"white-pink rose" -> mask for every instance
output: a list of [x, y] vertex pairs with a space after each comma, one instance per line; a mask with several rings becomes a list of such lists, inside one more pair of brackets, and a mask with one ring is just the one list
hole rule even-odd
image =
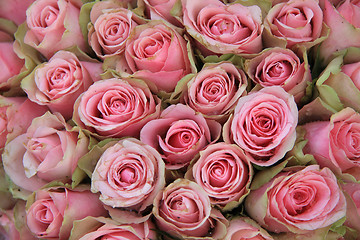
[[288, 49], [278, 48], [271, 48], [262, 52], [257, 56], [245, 62], [245, 69], [251, 79], [257, 84], [263, 87], [272, 86], [281, 86], [287, 92], [294, 96], [296, 102], [299, 103], [301, 99], [305, 94], [306, 87], [311, 80], [310, 66], [299, 58], [294, 52]]
[[157, 92], [159, 91], [172, 92], [180, 79], [192, 71], [187, 48], [187, 43], [181, 34], [176, 30], [174, 26], [159, 20], [154, 20], [145, 24], [139, 25], [134, 28], [126, 43], [124, 59], [120, 60], [116, 62], [116, 70], [122, 75], [132, 74], [133, 77], [142, 79], [147, 82], [152, 91]]
[[260, 227], [256, 222], [249, 218], [245, 217], [242, 217], [238, 218], [233, 218], [229, 223], [229, 225], [227, 229], [227, 233], [224, 239], [225, 240], [238, 240], [239, 238], [242, 240], [273, 240], [273, 239], [270, 234]]
[[146, 8], [146, 15], [150, 17], [149, 18], [153, 20], [158, 19], [163, 19], [178, 27], [182, 27], [182, 24], [171, 14], [171, 10], [174, 6], [176, 2], [176, 0], [165, 0], [167, 1], [161, 0], [143, 0]]
[[327, 168], [322, 169], [317, 165], [311, 165], [304, 168], [296, 167], [291, 170], [282, 172], [275, 176], [270, 182], [266, 183], [258, 189], [250, 192], [245, 201], [245, 208], [250, 217], [266, 229], [273, 232], [290, 232], [299, 234], [323, 228], [331, 225], [342, 218], [346, 215], [346, 203], [345, 198], [338, 184], [335, 176], [331, 170]]
[[171, 105], [162, 112], [160, 118], [148, 122], [142, 129], [140, 133], [140, 139], [145, 143], [155, 148], [159, 152], [160, 152], [166, 164], [166, 167], [170, 169], [179, 169], [188, 165], [192, 158], [201, 150], [209, 144], [214, 142], [220, 137], [221, 125], [217, 122], [213, 120], [206, 120], [201, 114], [197, 114], [194, 110], [187, 106], [182, 104], [178, 104], [176, 105]]
[[142, 81], [135, 79], [124, 80], [124, 79], [113, 78], [96, 82], [75, 101], [73, 119], [81, 127], [87, 129], [98, 138], [131, 136], [138, 137], [140, 129], [149, 121], [158, 117], [160, 114], [161, 101], [158, 97], [153, 96], [147, 85]]
[[74, 221], [82, 219], [88, 216], [92, 216], [96, 217], [101, 216], [106, 216], [106, 212], [98, 198], [98, 195], [92, 193], [84, 186], [79, 186], [79, 187], [71, 190], [64, 187], [54, 187], [40, 190], [34, 193], [31, 198], [28, 199], [28, 206], [26, 220], [27, 218], [27, 224], [30, 230], [37, 238], [46, 239], [51, 239], [68, 240]]
[[[253, 169], [249, 159], [239, 147], [233, 144], [219, 143], [209, 145], [207, 148], [200, 152], [200, 157], [196, 160], [194, 165], [188, 171], [186, 175], [190, 177], [206, 191], [210, 198], [211, 203], [220, 207], [226, 210], [230, 210], [240, 204], [244, 198], [250, 191], [250, 185], [253, 174]], [[230, 201], [232, 205], [226, 206]]]
[[124, 3], [120, 1], [100, 1], [95, 3], [91, 9], [90, 16], [91, 24], [89, 27], [88, 38], [89, 44], [99, 58], [103, 59], [111, 56], [120, 54], [124, 52], [126, 41], [128, 38], [132, 29], [139, 24], [143, 22], [133, 12], [123, 7]]
[[[290, 48], [296, 44], [303, 43], [313, 42], [320, 37], [323, 26], [323, 12], [319, 5], [318, 1], [314, 0], [306, 0], [302, 1], [292, 0], [291, 1], [283, 2], [277, 4], [272, 7], [268, 13], [264, 21], [264, 25], [267, 33], [275, 37], [286, 41], [286, 47]], [[272, 41], [265, 38], [266, 39], [265, 44], [271, 46]]]
[[80, 29], [79, 20], [80, 9], [82, 5], [81, 0], [36, 0], [27, 10], [27, 19], [26, 19], [28, 30], [25, 36], [24, 42], [33, 47], [41, 53], [48, 59], [50, 59], [54, 53], [60, 50], [72, 47], [77, 46], [82, 50], [86, 51], [86, 43]]
[[194, 75], [184, 87], [183, 91], [184, 93], [182, 100], [184, 102], [196, 111], [202, 113], [206, 118], [218, 120], [220, 121], [226, 119], [235, 107], [237, 102], [240, 97], [246, 94], [246, 89], [248, 85], [248, 81], [244, 71], [238, 68], [230, 62], [220, 62], [222, 63], [210, 64], [205, 64], [201, 71]]
[[292, 150], [296, 137], [296, 133], [295, 129], [298, 122], [298, 110], [293, 96], [289, 94], [282, 88], [278, 86], [266, 87], [257, 92], [254, 92], [240, 99], [234, 111], [234, 115], [229, 118], [224, 127], [223, 134], [224, 141], [228, 143], [235, 143], [241, 147], [250, 158], [253, 163], [262, 166], [269, 166], [274, 164], [283, 158], [286, 152]]
[[38, 65], [32, 73], [22, 80], [21, 86], [27, 94], [29, 99], [40, 105], [47, 105], [52, 112], [59, 112], [67, 119], [71, 119], [73, 112], [73, 106], [78, 96], [88, 89], [93, 82], [99, 79], [99, 74], [102, 73], [101, 64], [94, 62], [80, 61], [75, 54], [62, 50], [55, 53], [48, 62]]
[[231, 53], [238, 54], [248, 54], [261, 52], [262, 47], [262, 39], [261, 35], [263, 30], [261, 9], [256, 5], [247, 7], [237, 3], [227, 5], [217, 0], [198, 1], [188, 0], [184, 0], [182, 4], [183, 23], [187, 31], [201, 46], [206, 48], [208, 51], [219, 54]]
[[156, 194], [165, 186], [165, 165], [160, 155], [156, 150], [134, 138], [125, 138], [107, 149], [101, 156], [93, 172], [92, 177], [91, 190], [94, 192], [100, 192], [100, 199], [103, 203], [112, 207], [132, 209], [140, 213], [145, 210], [148, 206], [152, 205]]
[[66, 183], [71, 182], [71, 177], [77, 166], [78, 159], [88, 152], [89, 139], [82, 133], [77, 130], [72, 130], [72, 127], [66, 123], [63, 117], [59, 114], [53, 115], [48, 112], [42, 116], [34, 119], [31, 124], [26, 133], [20, 135], [11, 141], [5, 146], [2, 158], [5, 171], [13, 183], [28, 191], [35, 191], [51, 181], [56, 180]]
[[196, 183], [185, 179], [178, 179], [170, 184], [161, 192], [155, 197], [153, 212], [158, 228], [173, 236], [177, 237], [181, 239], [194, 238], [198, 237], [205, 240], [212, 239], [221, 239], [225, 234], [226, 219], [216, 209], [211, 207], [210, 200], [205, 191]]

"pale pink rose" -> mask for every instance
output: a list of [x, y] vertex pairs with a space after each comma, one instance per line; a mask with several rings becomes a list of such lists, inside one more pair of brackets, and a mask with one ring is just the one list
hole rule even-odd
[[303, 43], [312, 42], [319, 38], [321, 34], [323, 23], [323, 12], [319, 5], [318, 1], [314, 0], [305, 0], [301, 1], [295, 0], [279, 3], [273, 6], [268, 13], [264, 21], [265, 28], [268, 33], [280, 39], [286, 40], [286, 47], [290, 48], [296, 44]]
[[[12, 27], [13, 26], [5, 26], [10, 23], [4, 22], [4, 23], [0, 21], [0, 67], [2, 71], [0, 78], [0, 91], [5, 91], [10, 89], [15, 76], [19, 74], [24, 66], [24, 60], [19, 58], [17, 54], [15, 53], [14, 48], [14, 41], [13, 34], [16, 30], [16, 26]], [[11, 29], [8, 29], [5, 28], [13, 28], [12, 31], [7, 31]], [[0, 4], [0, 10], [1, 8], [1, 2]]]
[[347, 199], [347, 215], [345, 225], [356, 230], [359, 235], [360, 233], [360, 183], [356, 182], [345, 182], [341, 185]]
[[[200, 152], [200, 156], [192, 167], [188, 171], [187, 175], [191, 175], [191, 178], [204, 189], [209, 196], [211, 203], [227, 210], [230, 210], [240, 204], [244, 198], [250, 191], [250, 185], [253, 174], [253, 169], [249, 159], [237, 145], [233, 145], [220, 142], [215, 144], [209, 145], [207, 148]], [[233, 206], [226, 208], [226, 205], [232, 201]]]
[[70, 52], [60, 50], [53, 55], [48, 62], [38, 65], [32, 73], [22, 80], [21, 88], [26, 92], [29, 99], [40, 105], [47, 105], [52, 112], [59, 112], [67, 119], [71, 119], [73, 112], [73, 105], [80, 94], [87, 90], [92, 83], [100, 78], [98, 74], [102, 73], [102, 68], [100, 63], [83, 61], [79, 60], [76, 55]]
[[31, 124], [26, 133], [20, 135], [6, 145], [2, 157], [4, 167], [5, 171], [9, 177], [15, 184], [28, 191], [35, 191], [46, 184], [54, 180], [58, 180], [66, 183], [71, 182], [71, 177], [76, 168], [79, 158], [85, 154], [88, 150], [89, 139], [82, 133], [77, 130], [71, 130], [72, 127], [66, 123], [62, 116], [58, 114], [53, 115], [48, 112], [42, 116], [34, 119]]
[[28, 30], [25, 36], [24, 42], [33, 47], [41, 53], [48, 59], [50, 59], [54, 53], [60, 50], [76, 46], [78, 46], [81, 50], [86, 51], [86, 43], [80, 29], [79, 20], [80, 9], [82, 5], [81, 0], [36, 0], [27, 10], [27, 19], [26, 19]]
[[214, 53], [221, 54], [229, 53], [240, 54], [248, 54], [261, 52], [262, 47], [262, 39], [261, 35], [263, 30], [261, 9], [256, 5], [247, 7], [237, 3], [227, 5], [217, 0], [198, 1], [187, 0], [182, 1], [183, 17], [183, 23], [188, 33], [202, 46]]
[[178, 104], [176, 105], [171, 105], [162, 112], [160, 118], [149, 122], [141, 129], [140, 136], [141, 141], [153, 147], [162, 154], [162, 156], [168, 169], [179, 169], [188, 165], [191, 160], [199, 151], [203, 149], [209, 144], [214, 142], [220, 137], [221, 125], [217, 122], [213, 120], [206, 120], [201, 114], [197, 114], [194, 110], [187, 106], [182, 104]]
[[154, 20], [145, 24], [139, 25], [134, 28], [126, 43], [124, 61], [117, 61], [116, 70], [122, 74], [132, 74], [133, 77], [143, 79], [149, 86], [155, 92], [161, 91], [172, 92], [180, 79], [192, 71], [188, 54], [187, 43], [183, 37], [174, 28], [162, 21], [158, 20]]
[[91, 9], [90, 15], [91, 25], [89, 25], [88, 40], [91, 47], [99, 58], [103, 59], [111, 56], [120, 54], [124, 52], [126, 41], [128, 38], [132, 29], [140, 23], [143, 22], [131, 11], [122, 7], [123, 3], [119, 1], [118, 2], [112, 1], [100, 1], [95, 3]]
[[159, 229], [175, 237], [182, 239], [222, 239], [226, 229], [218, 230], [216, 229], [225, 227], [224, 217], [216, 209], [211, 207], [210, 200], [205, 191], [196, 183], [185, 179], [178, 179], [170, 184], [161, 192], [157, 195], [154, 201], [153, 213], [155, 217], [156, 223]]
[[288, 49], [278, 48], [271, 48], [262, 52], [257, 56], [245, 62], [245, 69], [251, 79], [257, 84], [263, 87], [272, 86], [280, 86], [287, 92], [294, 96], [295, 101], [299, 103], [301, 99], [305, 94], [305, 90], [312, 78], [311, 77], [310, 66], [299, 58], [294, 52]]
[[103, 203], [112, 207], [125, 208], [130, 208], [140, 213], [153, 203], [155, 196], [165, 185], [165, 165], [159, 153], [153, 148], [145, 144], [134, 138], [126, 138], [105, 150], [97, 163], [92, 175], [91, 188], [92, 192], [101, 192], [100, 199]]
[[[153, 223], [149, 220], [138, 224], [120, 224], [110, 219], [104, 218], [90, 219], [88, 218], [78, 222], [79, 228], [73, 227], [72, 234], [69, 240], [89, 240], [104, 239], [108, 239], [137, 240], [145, 240], [156, 239], [155, 227]], [[90, 231], [90, 229], [86, 229], [87, 233], [80, 235], [84, 228], [83, 226], [87, 226], [91, 227], [95, 225], [94, 221], [98, 221], [97, 222], [96, 230]]]
[[338, 12], [350, 23], [355, 27], [358, 28], [360, 28], [360, 1], [358, 0], [344, 0], [337, 8]]
[[154, 20], [159, 19], [163, 19], [178, 27], [182, 27], [182, 24], [175, 17], [171, 15], [171, 10], [174, 6], [176, 2], [176, 0], [143, 0], [145, 4], [147, 16], [149, 16], [150, 19]]
[[313, 155], [320, 166], [329, 168], [336, 173], [347, 173], [353, 175], [358, 180], [360, 180], [360, 149], [358, 148], [357, 141], [360, 141], [360, 114], [350, 108], [346, 108], [332, 115], [330, 121], [322, 121], [307, 123], [301, 127], [306, 130], [306, 134], [304, 138], [308, 141], [303, 151]]
[[194, 75], [184, 87], [188, 89], [183, 89], [184, 95], [182, 98], [184, 102], [196, 111], [202, 113], [206, 118], [220, 120], [226, 119], [233, 110], [239, 98], [246, 94], [246, 89], [248, 85], [248, 81], [244, 71], [238, 68], [230, 62], [220, 62], [222, 63], [210, 64], [205, 64], [201, 71]]
[[263, 229], [254, 221], [252, 219], [245, 217], [241, 217], [239, 218], [235, 218], [230, 221], [227, 229], [227, 233], [224, 239], [225, 240], [239, 240], [237, 239], [246, 240], [273, 240], [273, 238]]
[[129, 79], [129, 80], [113, 78], [96, 82], [75, 101], [73, 119], [80, 127], [90, 130], [92, 134], [98, 138], [131, 136], [138, 137], [140, 129], [149, 121], [156, 118], [160, 115], [161, 102], [159, 98], [153, 95], [146, 84], [142, 81], [135, 79]]
[[25, 133], [31, 124], [33, 118], [38, 117], [44, 114], [48, 109], [47, 107], [39, 105], [31, 101], [25, 97], [8, 97], [0, 96], [0, 149], [4, 147], [6, 142], [10, 141], [19, 135]]
[[235, 143], [241, 147], [250, 158], [252, 163], [262, 166], [269, 166], [274, 164], [283, 158], [286, 152], [291, 150], [294, 145], [296, 137], [296, 133], [295, 129], [298, 121], [298, 110], [293, 96], [289, 94], [282, 88], [278, 86], [266, 87], [257, 92], [254, 92], [240, 99], [234, 111], [234, 115], [229, 118], [224, 127], [223, 134], [224, 141], [228, 143]]
[[37, 191], [32, 196], [28, 201], [29, 208], [27, 210], [27, 224], [30, 230], [37, 238], [46, 239], [54, 239], [65, 240], [69, 238], [74, 221], [82, 219], [88, 216], [92, 216], [96, 217], [101, 216], [106, 216], [106, 212], [98, 198], [98, 195], [92, 193], [84, 186], [79, 187], [71, 190], [64, 187], [54, 187]]
[[360, 90], [360, 62], [357, 62], [353, 63], [345, 64], [341, 67], [341, 71], [350, 77], [350, 78], [353, 82], [356, 87]]
[[10, 1], [1, 1], [0, 4], [0, 18], [3, 18], [8, 19], [12, 21], [17, 25], [19, 25], [23, 23], [26, 19], [26, 12], [27, 8], [36, 0], [14, 0]]
[[331, 170], [327, 168], [320, 169], [319, 165], [312, 165], [303, 168], [296, 167], [282, 172], [277, 175], [269, 182], [250, 193], [245, 200], [245, 208], [250, 217], [266, 229], [275, 233], [284, 232], [288, 232], [300, 234], [330, 226], [331, 225], [342, 218], [346, 215], [346, 200], [338, 184], [335, 176]]

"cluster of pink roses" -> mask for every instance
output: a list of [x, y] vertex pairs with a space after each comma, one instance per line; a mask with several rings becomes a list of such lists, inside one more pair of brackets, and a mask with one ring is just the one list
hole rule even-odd
[[217, 0], [115, 0], [94, 1], [84, 0], [14, 0], [0, 4], [0, 66], [4, 73], [0, 77], [0, 239], [115, 239], [320, 239], [358, 239], [360, 232], [360, 23], [360, 2], [356, 0], [225, 1]]

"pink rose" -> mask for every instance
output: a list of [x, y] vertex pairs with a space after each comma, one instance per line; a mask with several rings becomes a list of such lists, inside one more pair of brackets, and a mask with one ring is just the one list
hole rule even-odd
[[94, 4], [91, 9], [90, 16], [91, 23], [89, 26], [88, 40], [91, 47], [99, 58], [103, 59], [111, 56], [120, 54], [124, 52], [126, 41], [128, 38], [132, 29], [139, 24], [143, 22], [131, 11], [121, 6], [123, 5], [119, 0], [118, 2], [112, 1], [102, 1]]
[[3, 18], [8, 19], [12, 21], [17, 25], [19, 25], [23, 23], [26, 19], [26, 12], [27, 8], [36, 0], [14, 0], [10, 1], [0, 2], [0, 18]]
[[223, 136], [226, 143], [235, 143], [241, 147], [250, 158], [252, 163], [262, 166], [269, 166], [274, 164], [283, 158], [286, 152], [292, 150], [296, 137], [296, 133], [295, 129], [298, 121], [298, 112], [296, 104], [292, 95], [288, 94], [284, 89], [278, 86], [274, 86], [264, 88], [257, 92], [254, 92], [240, 99], [235, 109], [234, 114], [226, 123], [224, 127]]
[[[14, 40], [13, 35], [16, 30], [16, 26], [5, 20], [1, 18], [0, 25], [0, 68], [2, 69], [2, 73], [0, 77], [0, 90], [5, 91], [9, 90], [12, 86], [14, 81], [16, 77], [21, 71], [24, 66], [24, 60], [19, 58], [17, 54], [15, 53], [14, 48]], [[0, 8], [1, 10], [1, 5]]]
[[80, 30], [79, 19], [80, 9], [82, 5], [81, 0], [36, 0], [27, 10], [27, 21], [28, 30], [25, 36], [24, 42], [33, 47], [41, 53], [48, 59], [50, 59], [54, 53], [60, 50], [72, 47], [77, 46], [84, 51], [86, 50], [86, 43]]
[[160, 155], [156, 150], [134, 138], [125, 138], [106, 150], [101, 156], [93, 172], [91, 188], [92, 192], [101, 192], [100, 200], [105, 204], [115, 208], [130, 208], [140, 213], [153, 203], [155, 196], [165, 185], [165, 165]]
[[346, 215], [346, 203], [345, 198], [338, 185], [336, 177], [328, 168], [320, 169], [318, 165], [311, 165], [304, 168], [295, 167], [293, 171], [282, 172], [276, 176], [269, 182], [260, 187], [260, 188], [250, 192], [245, 201], [245, 208], [250, 217], [266, 229], [275, 233], [284, 232], [290, 232], [299, 234], [329, 226], [339, 220]]
[[164, 21], [156, 20], [135, 27], [126, 43], [124, 61], [117, 61], [116, 70], [122, 74], [133, 74], [133, 77], [143, 79], [153, 91], [162, 91], [170, 92], [174, 90], [177, 83], [184, 76], [192, 71], [188, 54], [187, 43], [181, 35], [172, 27], [168, 26]]
[[79, 158], [85, 154], [88, 150], [89, 141], [84, 134], [75, 130], [71, 130], [71, 126], [66, 123], [62, 116], [58, 114], [53, 115], [48, 112], [42, 116], [34, 119], [31, 124], [26, 133], [20, 135], [6, 145], [2, 158], [5, 170], [10, 179], [17, 185], [28, 191], [35, 191], [46, 184], [54, 180], [62, 181], [66, 183], [71, 182], [71, 177], [76, 168]]
[[350, 77], [350, 78], [356, 87], [360, 90], [360, 62], [356, 62], [354, 63], [345, 64], [341, 67], [341, 71]]
[[252, 219], [244, 217], [240, 217], [242, 218], [235, 218], [230, 221], [227, 229], [227, 233], [224, 239], [225, 240], [235, 240], [239, 239], [239, 237], [243, 240], [273, 240], [273, 238], [263, 229], [254, 221]]
[[163, 19], [178, 27], [182, 27], [182, 24], [171, 14], [171, 10], [174, 6], [176, 2], [176, 0], [143, 0], [144, 4], [145, 4], [147, 16], [149, 16], [149, 18], [153, 20], [158, 19]]
[[160, 118], [149, 122], [141, 129], [140, 136], [141, 141], [155, 148], [158, 152], [162, 153], [162, 156], [168, 169], [179, 169], [188, 165], [191, 159], [201, 150], [209, 144], [214, 142], [220, 137], [221, 125], [217, 122], [213, 120], [206, 120], [201, 114], [197, 114], [194, 110], [187, 106], [182, 104], [178, 104], [176, 105], [171, 105], [162, 112]]
[[220, 62], [222, 63], [210, 64], [205, 64], [201, 71], [194, 75], [194, 77], [189, 80], [183, 90], [184, 94], [182, 98], [184, 102], [196, 111], [202, 113], [206, 118], [218, 120], [220, 121], [226, 119], [233, 110], [239, 98], [246, 94], [246, 90], [248, 83], [245, 73], [230, 62]]
[[354, 182], [345, 182], [341, 185], [347, 200], [347, 213], [345, 225], [357, 231], [357, 234], [360, 234], [360, 183]]
[[28, 201], [29, 208], [27, 210], [27, 224], [32, 233], [38, 238], [66, 240], [69, 237], [74, 221], [82, 219], [88, 216], [92, 216], [96, 217], [101, 216], [105, 216], [106, 212], [101, 203], [98, 199], [98, 195], [92, 193], [83, 186], [71, 190], [64, 187], [55, 187], [37, 191], [32, 196]]
[[[273, 36], [277, 39], [281, 39], [286, 41], [286, 47], [289, 48], [300, 43], [304, 43], [313, 42], [321, 36], [323, 21], [323, 12], [316, 0], [306, 0], [302, 1], [292, 0], [285, 2], [279, 3], [273, 6], [268, 13], [264, 21], [264, 25], [266, 30], [265, 33]], [[264, 42], [271, 45], [271, 41], [269, 41], [267, 40]]]
[[73, 119], [81, 127], [90, 130], [92, 134], [99, 138], [132, 136], [137, 137], [141, 128], [149, 121], [158, 117], [160, 113], [161, 103], [159, 97], [153, 96], [146, 83], [136, 79], [127, 80], [114, 78], [96, 82], [75, 101]]
[[355, 27], [358, 28], [360, 28], [360, 18], [359, 20], [360, 14], [360, 2], [357, 0], [344, 0], [337, 8], [338, 12], [350, 23]]
[[59, 112], [67, 119], [71, 119], [73, 112], [73, 105], [80, 94], [87, 90], [90, 85], [95, 81], [99, 79], [99, 75], [102, 71], [100, 63], [81, 61], [73, 53], [65, 51], [57, 51], [48, 62], [38, 65], [33, 72], [22, 81], [21, 86], [27, 94], [29, 99], [41, 105], [47, 105], [52, 112]]
[[350, 108], [346, 108], [332, 115], [330, 121], [322, 121], [307, 123], [301, 127], [306, 130], [305, 139], [308, 141], [304, 149], [304, 153], [309, 153], [313, 155], [320, 166], [329, 168], [336, 173], [347, 173], [353, 175], [358, 180], [360, 180], [360, 149], [358, 149], [356, 144], [360, 139], [360, 114]]
[[210, 200], [205, 191], [200, 186], [195, 183], [185, 179], [178, 179], [170, 184], [161, 192], [155, 197], [153, 212], [157, 225], [159, 229], [166, 232], [171, 235], [180, 239], [186, 239], [192, 237], [204, 237], [200, 239], [222, 239], [225, 233], [225, 229], [217, 230], [224, 227], [226, 222], [224, 217], [216, 209], [211, 207]]
[[195, 162], [192, 168], [189, 169], [186, 175], [190, 175], [191, 178], [204, 189], [209, 196], [211, 203], [220, 207], [225, 211], [230, 210], [240, 204], [244, 198], [250, 191], [250, 185], [253, 174], [253, 169], [249, 159], [238, 146], [219, 142], [215, 144], [209, 145], [207, 148], [200, 152], [200, 157]]
[[257, 56], [245, 62], [245, 69], [251, 79], [257, 84], [263, 87], [272, 86], [280, 86], [287, 92], [294, 96], [296, 102], [299, 103], [301, 99], [305, 94], [305, 90], [308, 84], [311, 80], [310, 66], [305, 62], [301, 62], [300, 58], [292, 51], [288, 49], [278, 48], [270, 48], [262, 52]]
[[7, 141], [10, 141], [19, 135], [25, 133], [32, 122], [33, 118], [38, 117], [44, 114], [48, 109], [47, 107], [38, 105], [38, 104], [32, 102], [28, 99], [24, 97], [8, 97], [0, 96], [0, 149], [2, 149]]
[[261, 15], [261, 9], [256, 5], [248, 7], [236, 3], [227, 5], [217, 0], [199, 1], [186, 0], [181, 2], [183, 3], [183, 23], [188, 33], [198, 42], [204, 47], [214, 53], [223, 54], [227, 53], [242, 54], [248, 54], [261, 52], [262, 47], [262, 37], [261, 37], [263, 29]]
[[[69, 240], [85, 240], [108, 239], [136, 240], [141, 240], [156, 239], [155, 227], [153, 223], [149, 220], [138, 224], [119, 224], [119, 223], [107, 218], [88, 218], [90, 217], [84, 219], [77, 222], [73, 229]], [[94, 227], [97, 230], [85, 229], [84, 230], [84, 226], [88, 226], [90, 228]]]

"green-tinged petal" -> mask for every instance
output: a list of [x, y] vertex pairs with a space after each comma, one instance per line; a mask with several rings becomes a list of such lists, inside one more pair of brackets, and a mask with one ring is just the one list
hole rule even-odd
[[331, 115], [337, 112], [336, 110], [326, 103], [319, 97], [317, 97], [312, 101], [299, 110], [299, 126], [308, 122], [319, 121], [325, 121], [330, 119]]
[[250, 6], [255, 5], [260, 7], [262, 14], [263, 18], [265, 17], [271, 8], [272, 6], [272, 1], [268, 0], [238, 0], [230, 4], [237, 3], [239, 3], [245, 6]]
[[281, 162], [281, 163], [269, 168], [267, 168], [261, 171], [256, 174], [253, 180], [250, 188], [251, 190], [255, 190], [259, 188], [270, 181], [271, 179], [284, 169], [288, 162], [286, 161]]
[[325, 227], [327, 228], [318, 229], [313, 231], [310, 231], [304, 234], [292, 233], [288, 233], [274, 234], [272, 235], [275, 240], [337, 240], [342, 236], [340, 235], [329, 231], [329, 227]]
[[80, 28], [86, 42], [88, 42], [88, 25], [90, 22], [90, 13], [93, 6], [97, 1], [83, 1], [84, 4], [82, 6], [80, 10], [79, 21]]
[[11, 35], [15, 35], [13, 34], [15, 33], [17, 29], [17, 25], [13, 22], [10, 20], [4, 18], [0, 18], [0, 29]]
[[78, 220], [74, 221], [72, 231], [71, 229], [71, 234], [69, 238], [69, 240], [77, 240], [79, 239], [86, 234], [90, 232], [94, 231], [103, 225], [106, 221], [104, 217], [99, 217], [97, 218], [90, 216], [87, 217], [81, 220]]

